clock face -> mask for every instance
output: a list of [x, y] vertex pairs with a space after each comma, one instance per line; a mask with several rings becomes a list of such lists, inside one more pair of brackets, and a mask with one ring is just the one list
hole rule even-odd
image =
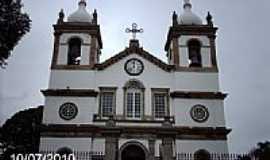
[[140, 75], [143, 71], [144, 70], [144, 66], [142, 62], [143, 61], [141, 61], [138, 59], [134, 59], [136, 58], [132, 59], [131, 59], [126, 62], [125, 66], [125, 70], [128, 74], [132, 76], [136, 76]]
[[202, 123], [207, 121], [209, 117], [209, 113], [207, 108], [205, 106], [201, 105], [197, 105], [193, 106], [190, 112], [192, 119], [197, 122]]
[[61, 104], [59, 111], [59, 115], [62, 119], [66, 120], [70, 120], [74, 119], [77, 115], [78, 111], [78, 109], [76, 105], [72, 103], [66, 103], [62, 105]]

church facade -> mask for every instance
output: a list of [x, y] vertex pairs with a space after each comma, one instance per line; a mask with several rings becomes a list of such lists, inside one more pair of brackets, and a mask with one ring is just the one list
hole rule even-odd
[[[227, 137], [231, 130], [226, 127], [224, 112], [224, 100], [228, 94], [220, 92], [219, 77], [215, 44], [217, 28], [213, 26], [212, 16], [208, 13], [205, 24], [197, 15], [192, 12], [192, 6], [189, 0], [184, 0], [184, 11], [179, 17], [175, 12], [172, 17], [172, 24], [169, 30], [165, 47], [167, 55], [167, 64], [142, 48], [136, 38], [131, 39], [128, 47], [103, 62], [100, 62], [101, 51], [103, 47], [97, 12], [89, 14], [86, 9], [86, 2], [81, 0], [77, 11], [70, 15], [66, 22], [63, 10], [59, 14], [59, 18], [54, 27], [54, 46], [49, 86], [48, 90], [41, 90], [45, 97], [45, 102], [40, 143], [40, 151], [71, 152], [75, 150], [82, 152], [103, 152], [105, 160], [139, 159], [152, 160], [156, 158], [173, 159], [179, 153], [207, 154], [214, 153], [228, 153]], [[134, 25], [130, 32], [135, 33], [141, 31]]]

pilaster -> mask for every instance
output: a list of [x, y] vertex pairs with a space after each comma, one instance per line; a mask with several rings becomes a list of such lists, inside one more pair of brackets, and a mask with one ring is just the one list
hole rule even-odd
[[153, 138], [149, 138], [148, 142], [149, 146], [149, 160], [154, 160], [155, 158], [155, 141], [157, 141]]

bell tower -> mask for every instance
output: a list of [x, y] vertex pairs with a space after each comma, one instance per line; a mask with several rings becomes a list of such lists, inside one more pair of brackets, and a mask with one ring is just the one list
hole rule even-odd
[[52, 62], [51, 67], [52, 70], [63, 69], [71, 69], [75, 70], [88, 69], [93, 69], [95, 65], [99, 63], [99, 58], [101, 53], [102, 45], [101, 35], [100, 30], [100, 26], [98, 25], [97, 14], [96, 10], [91, 14], [88, 13], [86, 9], [87, 4], [85, 0], [80, 0], [77, 11], [76, 11], [69, 16], [65, 22], [65, 15], [63, 10], [60, 11], [58, 21], [54, 26], [54, 46]]
[[165, 47], [166, 53], [167, 51], [168, 62], [170, 65], [174, 65], [176, 69], [191, 71], [200, 71], [207, 70], [217, 72], [218, 70], [216, 54], [216, 47], [215, 43], [217, 27], [214, 27], [211, 14], [208, 12], [206, 19], [208, 23], [204, 24], [200, 17], [192, 12], [192, 5], [190, 0], [184, 0], [183, 12], [179, 17], [175, 11], [172, 17], [172, 25], [169, 30], [167, 37], [167, 41]]

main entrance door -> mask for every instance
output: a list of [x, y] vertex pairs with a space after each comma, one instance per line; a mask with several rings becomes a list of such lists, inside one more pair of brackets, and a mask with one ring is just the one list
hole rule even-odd
[[124, 160], [145, 160], [145, 156], [146, 158], [144, 150], [140, 147], [136, 145], [130, 145], [126, 147], [125, 147], [123, 151], [122, 152], [121, 159]]

